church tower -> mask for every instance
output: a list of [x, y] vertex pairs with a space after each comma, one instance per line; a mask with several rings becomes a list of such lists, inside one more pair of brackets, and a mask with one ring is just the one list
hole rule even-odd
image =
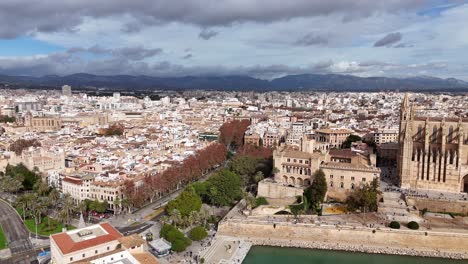
[[411, 157], [413, 150], [413, 143], [412, 134], [413, 126], [412, 122], [414, 115], [413, 109], [409, 99], [409, 95], [410, 94], [406, 93], [400, 108], [399, 140], [398, 163], [398, 170], [400, 181], [400, 186], [403, 188], [410, 188], [411, 172]]

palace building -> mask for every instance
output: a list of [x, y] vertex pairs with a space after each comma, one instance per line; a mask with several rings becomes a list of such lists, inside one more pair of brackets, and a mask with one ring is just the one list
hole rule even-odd
[[468, 119], [456, 118], [441, 118], [427, 117], [416, 115], [414, 106], [410, 103], [408, 94], [406, 94], [401, 106], [400, 113], [399, 143], [398, 162], [398, 169], [401, 187], [405, 189], [418, 189], [433, 190], [451, 192], [468, 192]]

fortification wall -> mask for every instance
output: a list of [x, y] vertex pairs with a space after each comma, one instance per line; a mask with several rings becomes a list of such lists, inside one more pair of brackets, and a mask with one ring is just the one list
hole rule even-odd
[[309, 247], [320, 248], [316, 246], [309, 246], [316, 244], [325, 244], [332, 245], [331, 249], [342, 249], [351, 248], [355, 251], [372, 252], [369, 248], [379, 248], [383, 251], [376, 251], [391, 254], [405, 254], [446, 257], [468, 258], [468, 234], [459, 234], [451, 233], [397, 230], [386, 229], [384, 230], [374, 230], [366, 228], [355, 229], [343, 227], [339, 228], [332, 226], [316, 226], [308, 224], [276, 223], [262, 223], [246, 220], [231, 220], [220, 223], [217, 234], [222, 235], [243, 238], [253, 242], [258, 241], [263, 241], [256, 244]]

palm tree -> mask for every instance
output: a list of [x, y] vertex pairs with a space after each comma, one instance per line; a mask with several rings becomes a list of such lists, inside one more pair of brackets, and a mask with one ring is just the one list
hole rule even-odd
[[119, 214], [120, 210], [121, 201], [119, 197], [115, 197], [117, 198], [113, 201], [114, 207], [114, 214]]
[[191, 211], [188, 217], [188, 222], [190, 227], [194, 226], [193, 225], [198, 223], [200, 219], [199, 213], [196, 211]]
[[46, 213], [47, 211], [47, 206], [45, 202], [41, 201], [36, 202], [36, 201], [32, 203], [35, 204], [33, 214], [35, 221], [35, 228], [36, 238], [37, 240], [38, 230], [38, 226], [41, 222], [42, 218], [42, 215]]
[[49, 191], [49, 186], [44, 181], [40, 180], [38, 180], [34, 185], [34, 189], [39, 196], [41, 196], [45, 194]]
[[170, 214], [170, 218], [173, 224], [176, 225], [181, 222], [182, 218], [180, 211], [176, 209], [174, 209]]
[[48, 196], [50, 200], [52, 205], [54, 208], [56, 207], [58, 203], [60, 198], [60, 194], [58, 190], [54, 188], [53, 187], [51, 191], [50, 191]]
[[18, 206], [22, 208], [23, 216], [23, 223], [26, 219], [26, 210], [29, 208], [32, 198], [30, 194], [26, 194], [21, 196], [16, 199], [16, 206]]
[[62, 198], [62, 208], [59, 214], [59, 217], [65, 225], [69, 225], [69, 224], [71, 220], [73, 211], [77, 210], [76, 209], [75, 203], [73, 199], [69, 194], [65, 194]]

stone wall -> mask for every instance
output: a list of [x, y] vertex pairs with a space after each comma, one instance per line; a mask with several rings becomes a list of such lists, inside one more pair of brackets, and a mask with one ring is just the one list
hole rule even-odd
[[[258, 240], [271, 241], [286, 241], [284, 246], [288, 246], [288, 241], [294, 245], [300, 243], [317, 243], [333, 245], [337, 247], [344, 247], [357, 248], [357, 252], [361, 248], [378, 247], [388, 250], [392, 250], [398, 254], [412, 254], [408, 251], [417, 252], [415, 251], [429, 252], [435, 256], [449, 256], [452, 254], [460, 254], [460, 257], [467, 258], [468, 238], [468, 234], [457, 234], [451, 233], [397, 230], [375, 230], [364, 228], [353, 229], [344, 227], [338, 228], [334, 226], [318, 226], [307, 224], [275, 223], [275, 227], [272, 223], [261, 223], [250, 220], [231, 220], [220, 223], [217, 234], [242, 238], [252, 241]], [[362, 252], [369, 252], [369, 250], [363, 249]]]
[[426, 208], [432, 212], [445, 212], [443, 211], [454, 213], [460, 213], [464, 214], [468, 213], [468, 201], [447, 201], [430, 199], [424, 198], [410, 197], [406, 196], [407, 204], [411, 205], [415, 205], [419, 210]]
[[263, 180], [265, 181], [263, 181], [259, 182], [257, 196], [276, 199], [290, 198], [298, 196], [300, 196], [304, 193], [302, 188], [291, 187], [285, 186], [281, 183], [277, 183]]

